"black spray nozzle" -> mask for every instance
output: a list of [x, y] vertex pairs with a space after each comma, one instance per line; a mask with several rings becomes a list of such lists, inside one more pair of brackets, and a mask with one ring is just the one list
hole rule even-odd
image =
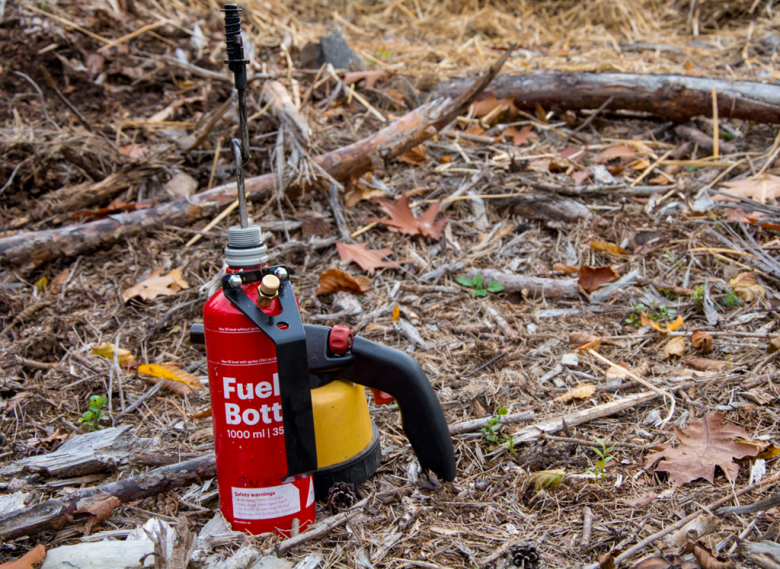
[[234, 73], [236, 88], [241, 90], [247, 88], [247, 79], [246, 64], [250, 62], [244, 58], [243, 44], [241, 37], [241, 24], [238, 5], [233, 3], [227, 3], [222, 10], [225, 14], [226, 48], [228, 58], [224, 61], [229, 64], [229, 69]]
[[226, 48], [228, 58], [225, 62], [229, 64], [229, 68], [234, 74], [235, 86], [238, 92], [238, 106], [240, 127], [241, 157], [240, 163], [245, 164], [249, 161], [249, 143], [246, 95], [248, 84], [246, 65], [250, 62], [245, 59], [241, 34], [241, 24], [238, 5], [234, 3], [227, 3], [222, 10], [225, 14]]

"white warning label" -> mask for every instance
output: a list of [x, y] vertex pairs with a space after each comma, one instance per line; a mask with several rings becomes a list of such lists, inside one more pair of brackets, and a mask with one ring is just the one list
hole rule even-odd
[[245, 488], [232, 488], [233, 514], [235, 518], [250, 520], [268, 519], [286, 516], [300, 511], [300, 493], [294, 484], [285, 484], [279, 486], [255, 489]]

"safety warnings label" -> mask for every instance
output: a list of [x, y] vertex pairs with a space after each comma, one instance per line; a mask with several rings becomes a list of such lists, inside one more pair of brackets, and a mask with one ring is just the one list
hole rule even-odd
[[279, 486], [255, 489], [243, 488], [232, 488], [233, 514], [235, 518], [249, 520], [261, 520], [281, 517], [300, 512], [300, 493], [294, 484], [285, 484]]

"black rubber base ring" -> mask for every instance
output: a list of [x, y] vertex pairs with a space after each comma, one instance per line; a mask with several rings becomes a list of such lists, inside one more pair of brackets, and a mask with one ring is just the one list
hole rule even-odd
[[381, 451], [378, 428], [372, 422], [372, 440], [364, 450], [350, 459], [315, 471], [314, 479], [315, 498], [320, 499], [327, 498], [329, 489], [338, 482], [344, 482], [358, 485], [366, 480], [375, 473], [381, 462]]

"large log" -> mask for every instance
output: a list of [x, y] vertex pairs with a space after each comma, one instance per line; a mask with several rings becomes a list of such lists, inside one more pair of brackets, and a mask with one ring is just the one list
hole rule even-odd
[[[766, 83], [692, 77], [679, 75], [570, 73], [572, 74], [502, 75], [483, 92], [484, 98], [493, 95], [498, 99], [512, 98], [516, 107], [525, 110], [534, 110], [537, 104], [548, 110], [562, 111], [600, 108], [612, 97], [605, 109], [641, 111], [672, 120], [681, 122], [698, 115], [712, 117], [712, 89], [717, 92], [719, 118], [735, 118], [774, 124], [780, 123], [780, 86]], [[439, 86], [436, 94], [440, 97], [454, 96], [464, 91], [469, 84], [470, 79], [457, 79]]]
[[[195, 195], [150, 208], [111, 216], [105, 219], [58, 229], [21, 233], [0, 240], [0, 264], [19, 265], [24, 272], [56, 258], [78, 255], [86, 251], [106, 246], [153, 229], [168, 226], [186, 226], [205, 216], [214, 216], [222, 207], [238, 198], [234, 182]], [[344, 180], [371, 170], [378, 161], [391, 159], [424, 142], [463, 113], [499, 72], [511, 51], [510, 49], [478, 79], [460, 91], [454, 101], [450, 98], [438, 99], [416, 109], [369, 137], [342, 148], [314, 158], [315, 162], [335, 179]], [[268, 195], [276, 187], [273, 173], [247, 179], [245, 185], [250, 200], [258, 200]]]
[[216, 460], [213, 454], [149, 471], [144, 474], [76, 492], [59, 499], [49, 500], [30, 507], [14, 511], [0, 517], [0, 539], [5, 541], [60, 528], [73, 519], [91, 515], [80, 511], [80, 501], [96, 496], [108, 498], [112, 496], [118, 499], [121, 504], [145, 498], [174, 488], [201, 482], [216, 477]]

